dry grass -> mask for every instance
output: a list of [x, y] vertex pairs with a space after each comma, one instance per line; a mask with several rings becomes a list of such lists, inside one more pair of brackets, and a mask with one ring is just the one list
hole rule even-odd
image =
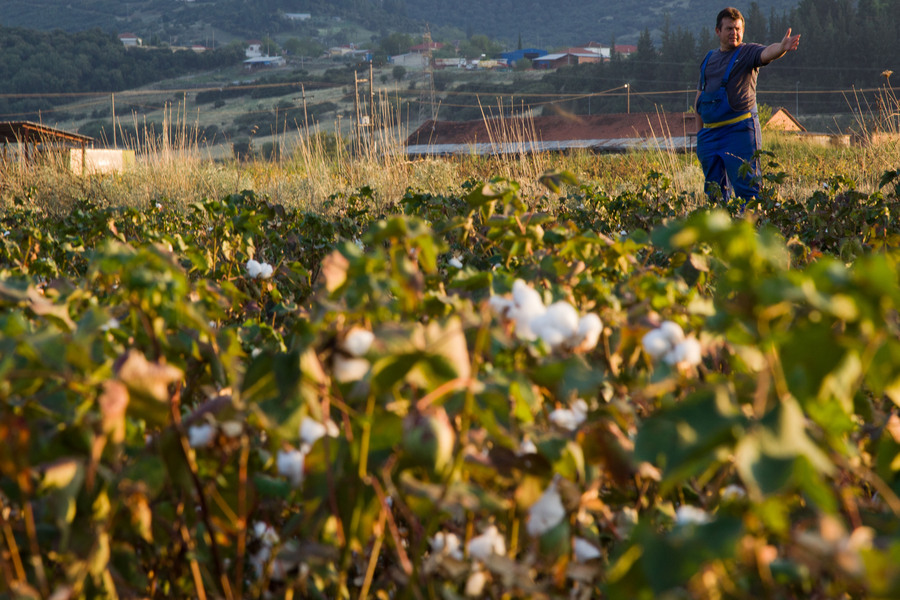
[[[0, 162], [0, 207], [19, 197], [48, 210], [65, 210], [78, 198], [90, 198], [98, 203], [140, 207], [163, 200], [183, 205], [248, 189], [290, 207], [320, 211], [331, 195], [351, 193], [366, 185], [374, 190], [376, 200], [399, 198], [408, 188], [435, 193], [457, 193], [464, 181], [502, 176], [520, 182], [525, 197], [536, 197], [546, 192], [537, 181], [547, 169], [566, 168], [585, 183], [615, 194], [642, 186], [651, 170], [669, 177], [673, 191], [702, 199], [703, 177], [694, 155], [677, 152], [663, 143], [653, 150], [616, 155], [598, 155], [587, 151], [557, 154], [531, 152], [530, 141], [537, 138], [530, 118], [496, 119], [491, 110], [484, 110], [492, 146], [517, 145], [523, 152], [409, 160], [403, 152], [403, 143], [409, 132], [409, 124], [403, 124], [399, 102], [392, 102], [385, 92], [378, 96], [370, 112], [373, 127], [350, 131], [347, 121], [325, 125], [311, 122], [266, 138], [281, 149], [272, 161], [256, 156], [248, 161], [236, 161], [229, 148], [208, 148], [198, 141], [199, 121], [181, 108], [165, 112], [161, 132], [146, 132], [141, 141], [125, 140], [126, 146], [136, 152], [137, 163], [123, 173], [82, 177], [73, 176], [60, 153], [46, 152], [38, 162], [26, 162], [14, 156]], [[805, 198], [825, 179], [838, 173], [856, 177], [862, 190], [873, 191], [884, 170], [896, 168], [896, 145], [871, 143], [863, 147], [839, 148], [812, 147], [792, 141], [788, 136], [766, 134], [766, 147], [775, 151], [780, 168], [790, 175], [781, 193]], [[886, 85], [883, 105], [886, 115], [894, 114], [894, 121], [882, 119], [882, 131], [889, 122], [897, 129], [898, 100]], [[149, 126], [134, 121], [136, 131]], [[263, 140], [253, 140], [258, 148]]]

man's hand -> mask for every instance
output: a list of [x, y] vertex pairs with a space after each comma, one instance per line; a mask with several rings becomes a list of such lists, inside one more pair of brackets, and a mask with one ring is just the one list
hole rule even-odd
[[800, 34], [795, 35], [791, 37], [791, 28], [788, 28], [786, 33], [781, 43], [781, 53], [782, 55], [789, 51], [793, 51], [798, 49], [799, 45]]
[[800, 34], [791, 35], [791, 28], [789, 28], [781, 42], [772, 44], [765, 48], [761, 56], [762, 63], [767, 64], [781, 57], [786, 53], [790, 51], [794, 51], [798, 49], [799, 45]]

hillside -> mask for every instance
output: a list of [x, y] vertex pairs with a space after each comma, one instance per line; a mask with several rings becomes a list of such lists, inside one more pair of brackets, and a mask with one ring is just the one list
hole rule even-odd
[[[128, 2], [112, 0], [6, 0], [0, 25], [49, 30], [79, 31], [96, 27], [112, 32], [132, 31], [146, 40], [156, 40], [174, 44], [221, 43], [237, 38], [260, 38], [265, 35], [298, 35], [316, 38], [327, 44], [354, 42], [364, 44], [391, 31], [423, 31], [427, 25], [436, 39], [452, 40], [482, 33], [512, 48], [520, 42], [527, 46], [549, 47], [594, 41], [603, 42], [636, 43], [641, 32], [648, 29], [655, 38], [668, 21], [673, 29], [681, 28], [694, 33], [710, 28], [715, 15], [722, 6], [721, 0], [635, 0], [626, 3], [613, 0], [600, 0], [588, 3], [578, 0], [561, 0], [551, 3], [538, 0], [496, 0], [489, 2], [462, 0], [451, 3], [438, 0], [265, 0], [193, 0], [186, 2], [167, 0], [136, 0]], [[797, 1], [758, 0], [761, 15], [784, 14], [797, 5]], [[308, 13], [312, 17], [307, 21], [290, 20], [284, 16], [289, 13]], [[749, 13], [751, 5], [744, 5], [742, 9]]]

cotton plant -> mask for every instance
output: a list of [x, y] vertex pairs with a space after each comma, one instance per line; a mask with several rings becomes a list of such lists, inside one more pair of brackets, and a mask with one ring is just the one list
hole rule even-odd
[[584, 538], [576, 536], [573, 540], [573, 557], [576, 563], [584, 563], [603, 556], [596, 545]]
[[710, 514], [700, 508], [690, 505], [683, 505], [678, 507], [675, 514], [675, 521], [677, 525], [682, 526], [702, 525], [711, 522]]
[[335, 437], [340, 433], [336, 424], [328, 418], [323, 424], [307, 416], [302, 419], [299, 429], [300, 448], [296, 449], [287, 447], [280, 449], [276, 457], [276, 467], [279, 474], [287, 479], [294, 488], [300, 488], [303, 482], [306, 457], [311, 451], [314, 444], [320, 439], [326, 436]]
[[197, 425], [193, 425], [189, 427], [187, 432], [188, 436], [188, 443], [191, 448], [202, 448], [211, 446], [215, 440], [216, 433], [217, 429], [215, 425], [210, 423], [204, 423]]
[[682, 368], [698, 367], [702, 361], [702, 348], [699, 341], [693, 336], [686, 336], [680, 325], [672, 321], [664, 321], [660, 326], [646, 333], [642, 339], [642, 346], [645, 352], [654, 360], [661, 360], [671, 366]]
[[255, 522], [252, 528], [253, 537], [259, 542], [259, 549], [249, 556], [250, 563], [257, 578], [263, 578], [266, 574], [266, 565], [270, 563], [268, 576], [271, 581], [284, 581], [287, 577], [289, 571], [297, 565], [278, 556], [273, 557], [273, 550], [281, 544], [280, 536], [271, 525], [263, 522]]
[[575, 307], [566, 301], [558, 301], [548, 306], [544, 305], [540, 293], [521, 279], [514, 280], [511, 294], [507, 296], [492, 295], [489, 301], [491, 307], [500, 317], [513, 323], [517, 337], [526, 341], [542, 340], [553, 351], [588, 352], [596, 347], [603, 329], [603, 323], [595, 313], [580, 315]]
[[471, 558], [482, 561], [486, 561], [493, 555], [498, 555], [502, 556], [506, 554], [506, 546], [504, 537], [500, 534], [496, 525], [491, 525], [480, 535], [470, 539], [467, 548], [468, 553]]
[[276, 465], [278, 474], [286, 478], [294, 488], [301, 488], [304, 478], [304, 470], [306, 453], [300, 450], [289, 448], [284, 448], [279, 450], [276, 458]]
[[572, 432], [576, 430], [587, 420], [588, 406], [585, 400], [579, 398], [574, 401], [571, 408], [558, 408], [553, 410], [548, 416], [549, 421], [561, 429]]
[[528, 521], [526, 526], [528, 534], [532, 537], [540, 537], [561, 523], [565, 517], [566, 511], [562, 503], [562, 499], [558, 489], [558, 481], [555, 477], [542, 495], [529, 509]]
[[299, 429], [301, 447], [301, 451], [308, 453], [316, 442], [326, 436], [335, 437], [339, 434], [338, 425], [328, 418], [323, 424], [307, 416], [302, 419]]
[[464, 558], [462, 542], [456, 534], [451, 532], [439, 531], [431, 538], [429, 538], [429, 544], [433, 555], [439, 557], [448, 557], [461, 562]]
[[374, 333], [362, 327], [356, 326], [348, 331], [339, 342], [338, 347], [339, 351], [334, 354], [333, 365], [333, 373], [336, 380], [343, 383], [361, 380], [369, 371], [370, 363], [365, 357], [374, 341]]
[[187, 434], [189, 446], [195, 449], [211, 447], [215, 442], [217, 435], [221, 433], [225, 438], [232, 439], [238, 438], [244, 432], [244, 424], [237, 420], [232, 419], [221, 422], [214, 422], [214, 419], [207, 416], [211, 420], [194, 425], [189, 426], [187, 430]]
[[274, 270], [270, 264], [263, 262], [259, 262], [253, 259], [249, 259], [246, 264], [245, 267], [248, 276], [252, 279], [268, 279], [272, 277]]

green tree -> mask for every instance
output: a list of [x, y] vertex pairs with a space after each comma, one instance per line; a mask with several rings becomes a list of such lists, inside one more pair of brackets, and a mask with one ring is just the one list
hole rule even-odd
[[391, 33], [379, 41], [379, 46], [384, 52], [388, 56], [403, 54], [408, 52], [413, 43], [412, 37], [404, 33]]

